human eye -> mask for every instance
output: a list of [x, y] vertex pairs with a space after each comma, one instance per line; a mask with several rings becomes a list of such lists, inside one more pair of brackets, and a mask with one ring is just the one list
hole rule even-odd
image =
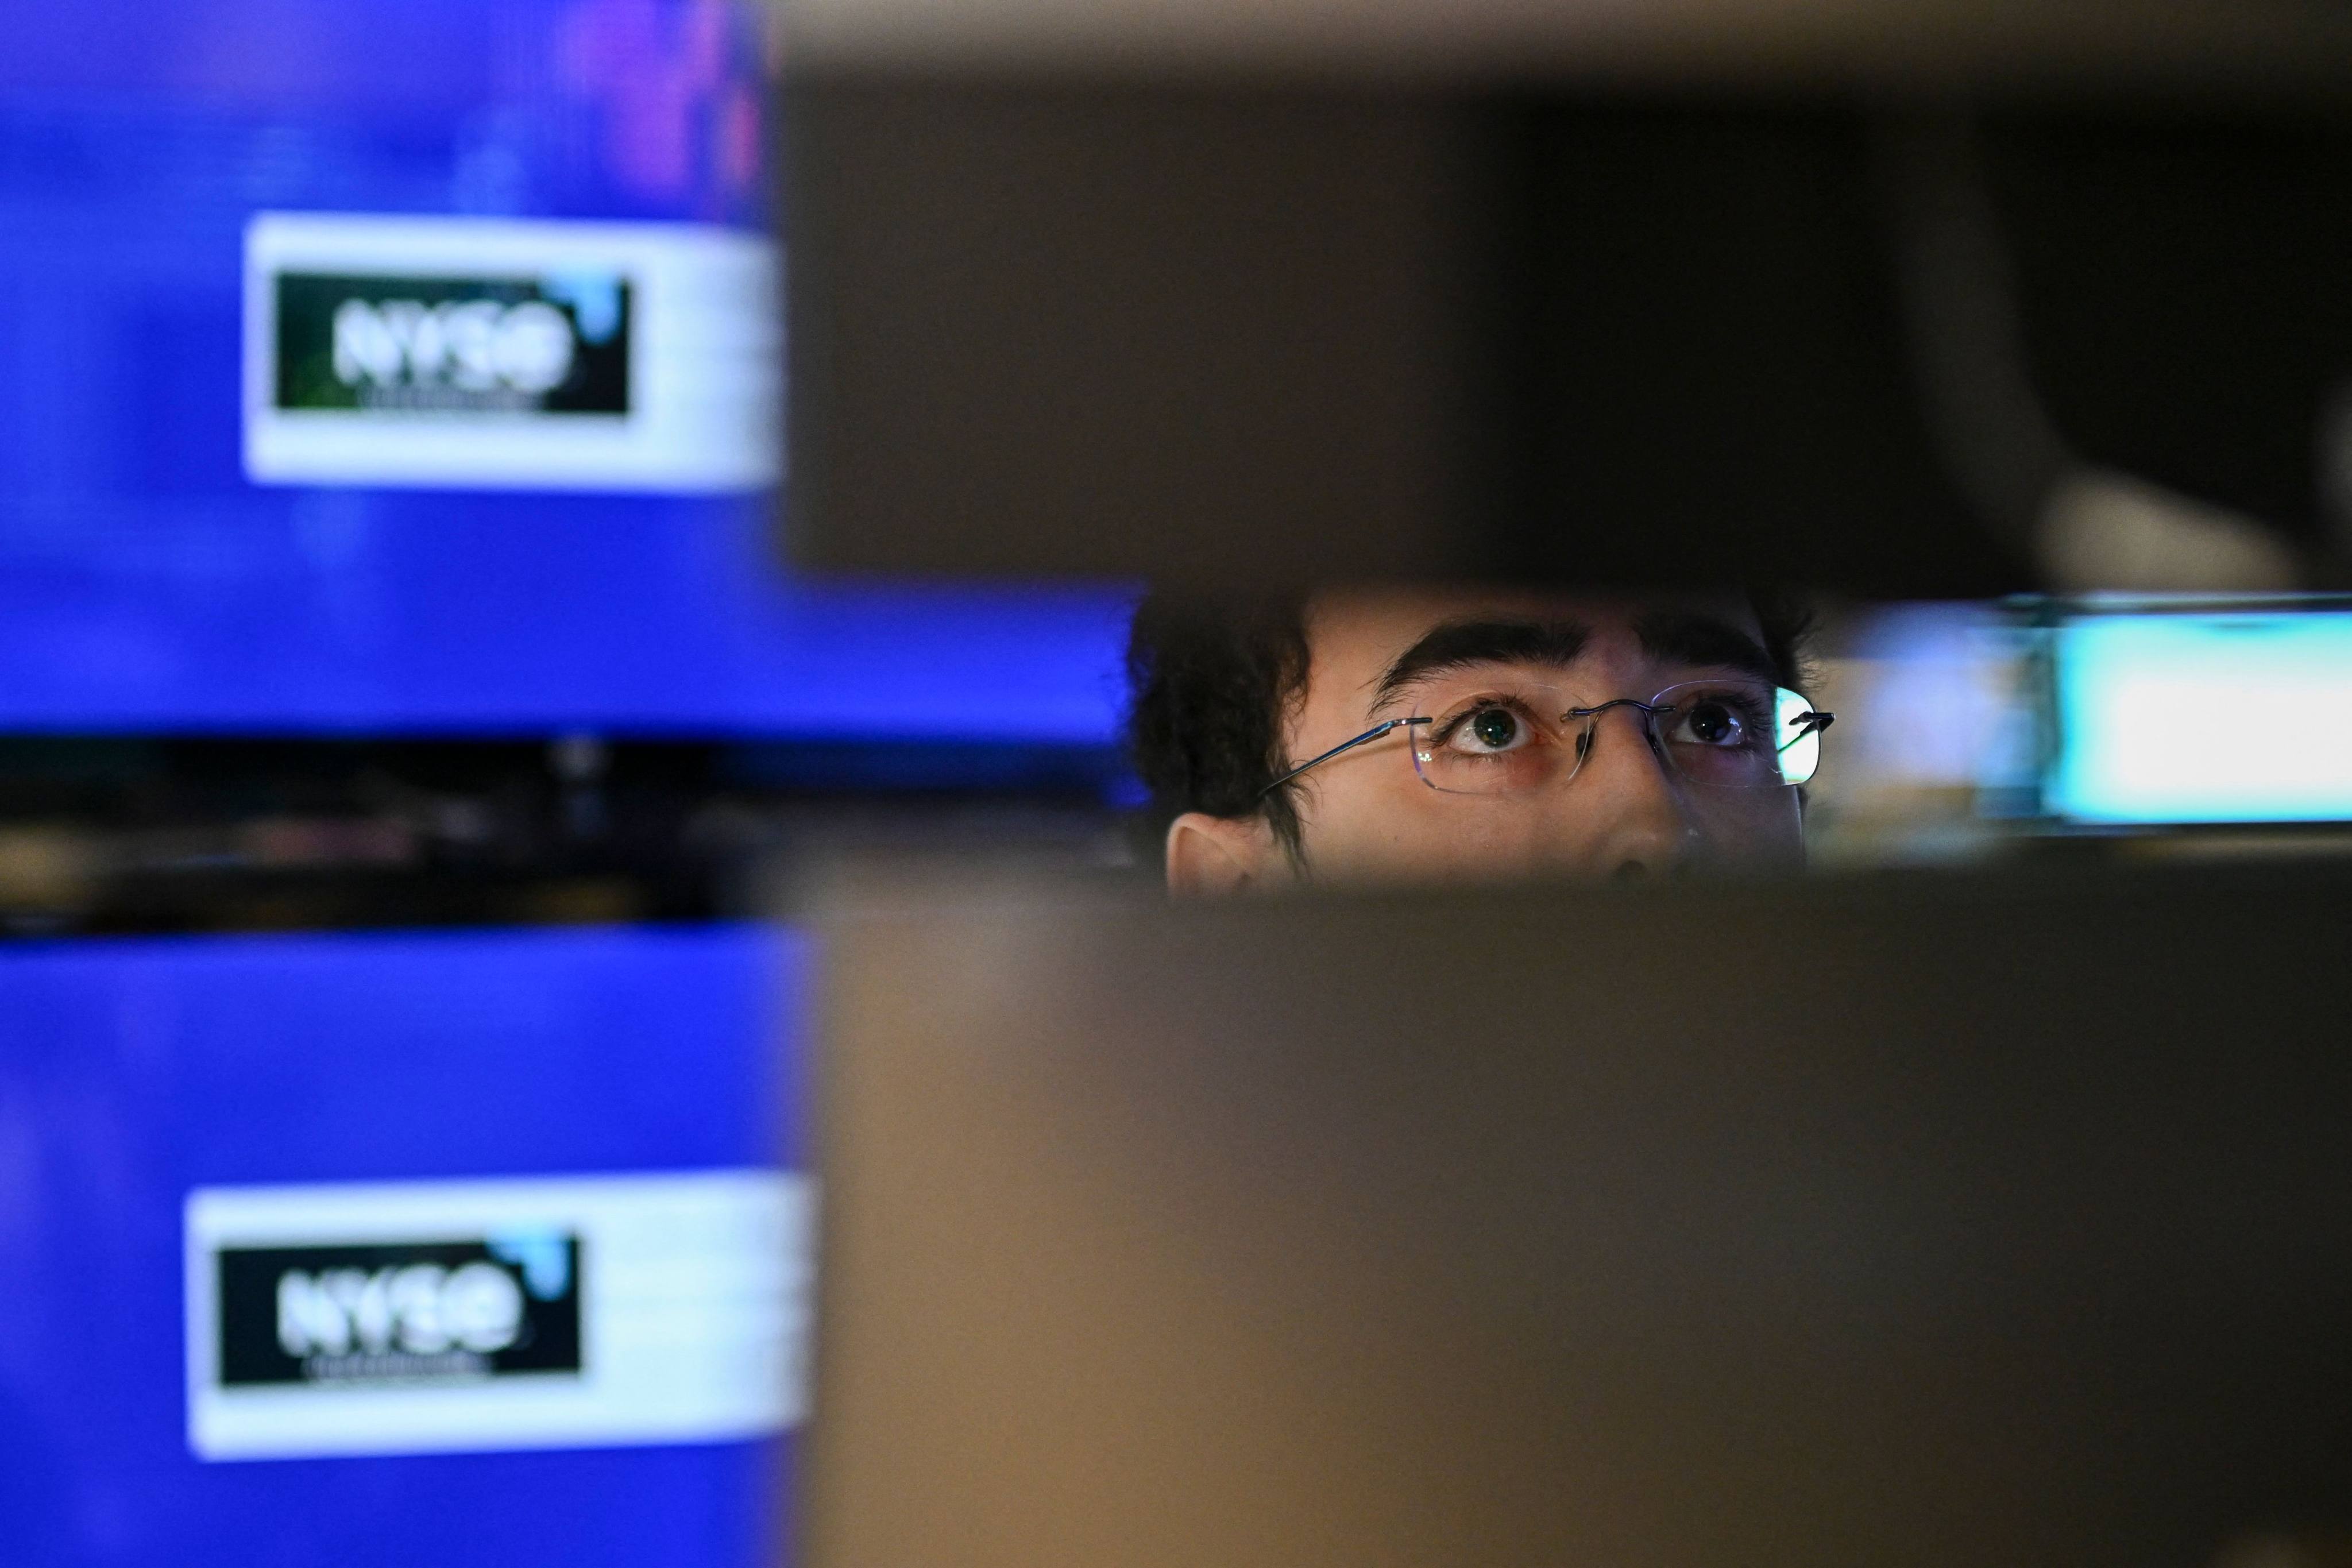
[[1455, 707], [1451, 716], [1439, 721], [1433, 736], [1439, 745], [1455, 752], [1472, 756], [1497, 756], [1523, 749], [1537, 741], [1539, 729], [1527, 703], [1520, 699], [1498, 694], [1477, 697]]
[[1694, 686], [1676, 691], [1666, 738], [1669, 743], [1730, 751], [1761, 746], [1769, 731], [1769, 708], [1763, 696], [1737, 686]]

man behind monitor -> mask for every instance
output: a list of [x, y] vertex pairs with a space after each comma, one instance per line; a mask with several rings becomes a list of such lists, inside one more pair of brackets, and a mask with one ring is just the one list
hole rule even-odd
[[1625, 879], [1706, 869], [1786, 870], [1803, 861], [1801, 785], [1832, 718], [1801, 697], [1804, 616], [1761, 596], [1703, 594], [1639, 599], [1470, 590], [1352, 591], [1214, 605], [1154, 595], [1137, 611], [1129, 653], [1131, 753], [1151, 795], [1171, 889], [1182, 894], [1262, 890], [1305, 882], [1564, 876]]

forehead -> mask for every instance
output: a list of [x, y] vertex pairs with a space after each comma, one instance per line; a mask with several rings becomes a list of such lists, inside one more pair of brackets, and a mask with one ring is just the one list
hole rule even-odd
[[1587, 658], [1639, 657], [1635, 623], [1663, 611], [1705, 616], [1760, 637], [1760, 626], [1746, 595], [1726, 591], [1642, 595], [1607, 595], [1462, 588], [1386, 591], [1364, 590], [1318, 595], [1308, 606], [1307, 620], [1311, 665], [1308, 699], [1354, 694], [1378, 679], [1397, 658], [1439, 626], [1459, 622], [1494, 620], [1578, 625], [1592, 633]]

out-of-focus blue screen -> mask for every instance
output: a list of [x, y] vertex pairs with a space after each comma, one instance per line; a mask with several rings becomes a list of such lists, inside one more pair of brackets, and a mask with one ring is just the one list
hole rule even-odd
[[[313, 1241], [381, 1240], [384, 1226], [344, 1201], [347, 1191], [422, 1204], [428, 1240], [479, 1234], [458, 1199], [527, 1178], [604, 1205], [683, 1191], [687, 1215], [707, 1210], [713, 1172], [740, 1185], [799, 1160], [788, 1063], [801, 948], [788, 936], [744, 926], [688, 930], [152, 939], [16, 947], [0, 954], [0, 1561], [34, 1568], [396, 1568], [559, 1563], [633, 1568], [749, 1568], [772, 1560], [782, 1440], [676, 1430], [639, 1439], [605, 1436], [518, 1443], [456, 1429], [386, 1444], [493, 1450], [316, 1458], [321, 1429], [229, 1434], [252, 1458], [199, 1459], [192, 1443], [184, 1266], [195, 1192], [233, 1208], [309, 1192]], [[667, 1346], [643, 1329], [697, 1289], [760, 1268], [756, 1234], [705, 1227], [691, 1263], [630, 1282], [618, 1254], [646, 1243], [643, 1227], [589, 1234], [577, 1254], [587, 1291], [572, 1304], [584, 1328], [566, 1370], [444, 1379], [459, 1400], [593, 1394], [651, 1355], [707, 1348], [710, 1326]], [[365, 1449], [410, 1391], [362, 1382], [258, 1392], [292, 1402], [298, 1421], [356, 1400], [327, 1436]], [[256, 1323], [265, 1354], [288, 1327], [265, 1297]], [[772, 1368], [730, 1363], [735, 1384], [764, 1389]], [[422, 1348], [410, 1321], [396, 1350]]]
[[2259, 823], [2352, 819], [2352, 731], [2341, 721], [2346, 692], [2352, 691], [2352, 613], [2334, 612], [2110, 614], [2087, 616], [2058, 628], [2055, 653], [2059, 752], [2045, 784], [2046, 809], [2062, 817], [2095, 824]]
[[692, 0], [90, 0], [13, 9], [0, 61], [0, 729], [39, 730], [754, 732], [889, 739], [925, 735], [1087, 743], [1109, 733], [1121, 599], [1110, 590], [815, 584], [787, 580], [769, 558], [767, 495], [756, 489], [399, 487], [255, 479], [242, 394], [248, 230], [261, 214], [621, 224], [765, 234], [768, 192], [760, 24], [754, 7]]

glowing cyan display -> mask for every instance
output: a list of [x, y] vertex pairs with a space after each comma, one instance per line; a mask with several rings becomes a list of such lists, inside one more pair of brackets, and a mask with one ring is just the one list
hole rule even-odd
[[2285, 822], [2352, 817], [2352, 612], [2177, 613], [2093, 616], [2067, 625], [2056, 634], [2057, 710], [2062, 745], [2046, 784], [2045, 805], [2057, 816], [2089, 824]]

